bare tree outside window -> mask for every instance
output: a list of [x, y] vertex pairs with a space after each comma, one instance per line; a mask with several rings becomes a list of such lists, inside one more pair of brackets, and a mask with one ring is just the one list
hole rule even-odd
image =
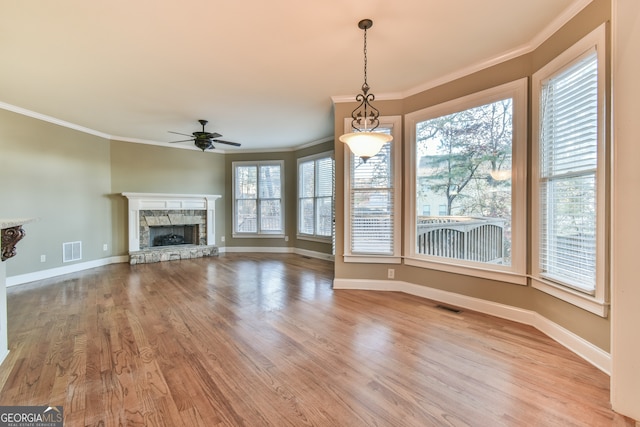
[[[510, 173], [512, 168], [513, 112], [513, 101], [509, 98], [421, 122], [416, 125], [417, 181], [417, 219], [419, 252], [431, 255], [503, 264], [510, 264], [510, 240], [512, 201]], [[437, 217], [422, 215], [425, 205], [444, 206]]]

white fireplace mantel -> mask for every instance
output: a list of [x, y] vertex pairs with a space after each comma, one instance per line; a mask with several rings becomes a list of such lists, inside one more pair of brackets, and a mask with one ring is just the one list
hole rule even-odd
[[140, 210], [206, 210], [206, 226], [207, 245], [215, 245], [216, 238], [215, 233], [215, 201], [222, 197], [218, 195], [186, 194], [144, 193], [134, 193], [129, 192], [121, 194], [128, 198], [128, 219], [129, 241], [129, 252], [140, 251]]

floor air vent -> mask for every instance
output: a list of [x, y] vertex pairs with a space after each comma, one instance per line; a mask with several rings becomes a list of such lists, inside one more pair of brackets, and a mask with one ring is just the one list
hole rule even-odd
[[81, 260], [82, 256], [82, 244], [80, 240], [76, 242], [69, 242], [63, 243], [63, 262], [68, 262]]
[[443, 310], [444, 310], [455, 313], [460, 313], [461, 311], [461, 310], [451, 307], [443, 305], [436, 305], [436, 308]]

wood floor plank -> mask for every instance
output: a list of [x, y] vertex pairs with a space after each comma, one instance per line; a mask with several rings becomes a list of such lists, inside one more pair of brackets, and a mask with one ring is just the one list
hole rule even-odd
[[436, 302], [400, 293], [332, 289], [332, 262], [285, 254], [224, 254], [219, 257], [141, 265], [115, 264], [8, 289], [10, 354], [0, 368], [0, 405], [64, 405], [65, 426], [399, 426], [639, 426], [611, 410], [609, 402], [609, 377], [532, 327], [465, 310], [457, 314], [437, 308]]

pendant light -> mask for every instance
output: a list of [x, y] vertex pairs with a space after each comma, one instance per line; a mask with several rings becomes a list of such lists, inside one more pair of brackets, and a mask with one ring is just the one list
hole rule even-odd
[[372, 27], [373, 23], [371, 19], [365, 19], [358, 22], [358, 27], [364, 31], [364, 82], [361, 89], [363, 91], [355, 97], [359, 104], [352, 112], [352, 126], [353, 132], [345, 134], [339, 137], [339, 140], [347, 144], [354, 155], [360, 157], [365, 162], [371, 157], [375, 156], [385, 144], [394, 138], [390, 135], [374, 131], [379, 125], [379, 111], [370, 104], [375, 100], [374, 94], [369, 92], [369, 87], [367, 81], [367, 30]]

